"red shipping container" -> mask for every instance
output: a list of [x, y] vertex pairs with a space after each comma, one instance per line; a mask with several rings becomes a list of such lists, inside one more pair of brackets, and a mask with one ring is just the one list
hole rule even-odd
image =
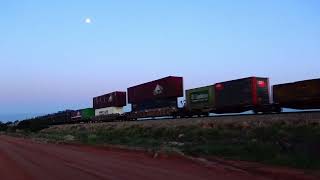
[[269, 94], [269, 82], [268, 78], [256, 77], [251, 77], [229, 81], [219, 83], [215, 84], [215, 96], [216, 110], [223, 112], [229, 113], [236, 112], [241, 112], [249, 110], [255, 110], [257, 107], [266, 105], [270, 103]]
[[143, 103], [147, 101], [151, 101], [155, 100], [182, 97], [183, 95], [183, 78], [181, 77], [169, 76], [164, 78], [153, 81], [135, 86], [128, 88], [128, 103], [134, 104], [138, 104]]
[[126, 92], [121, 92], [117, 91], [115, 92], [114, 92], [100, 96], [96, 97], [93, 98], [93, 108], [96, 109], [104, 108], [109, 107], [121, 107], [126, 106]]

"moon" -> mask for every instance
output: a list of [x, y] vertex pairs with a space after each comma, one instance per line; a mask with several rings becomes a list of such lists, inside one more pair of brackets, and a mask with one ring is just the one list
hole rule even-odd
[[92, 22], [91, 18], [85, 18], [85, 23], [87, 24], [91, 24]]

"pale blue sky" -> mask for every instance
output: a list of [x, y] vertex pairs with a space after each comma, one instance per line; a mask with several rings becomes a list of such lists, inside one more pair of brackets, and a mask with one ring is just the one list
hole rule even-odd
[[[178, 75], [184, 77], [185, 88], [189, 88], [211, 84], [216, 82], [254, 75], [270, 77], [272, 84], [319, 77], [320, 59], [320, 1], [314, 0], [265, 0], [232, 1], [196, 0], [126, 1], [116, 0], [112, 1], [102, 0], [73, 1], [57, 0], [53, 1], [33, 0], [0, 0], [0, 7], [0, 58], [1, 64], [0, 79], [0, 121], [1, 114], [30, 113], [48, 113], [68, 108], [73, 109], [91, 106], [92, 97], [115, 90], [126, 90], [127, 87], [169, 75]], [[93, 19], [91, 24], [83, 23], [86, 17]]]

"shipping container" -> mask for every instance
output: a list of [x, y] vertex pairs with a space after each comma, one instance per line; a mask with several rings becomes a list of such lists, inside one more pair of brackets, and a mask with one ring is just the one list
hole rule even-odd
[[215, 108], [215, 86], [213, 85], [209, 86], [201, 87], [198, 88], [186, 90], [186, 104], [187, 110], [189, 110], [191, 112], [200, 112], [198, 111], [205, 112], [210, 112], [214, 110]]
[[114, 114], [123, 114], [123, 107], [109, 107], [105, 108], [95, 109], [95, 116], [107, 115]]
[[90, 120], [95, 114], [95, 112], [93, 108], [85, 108], [87, 109], [83, 109], [77, 110], [72, 112], [72, 120]]
[[183, 95], [183, 78], [181, 77], [168, 76], [168, 77], [142, 84], [128, 88], [128, 102], [132, 104], [141, 104], [145, 102], [151, 102], [155, 100], [168, 99], [176, 98], [178, 97], [182, 97]]
[[82, 119], [84, 119], [88, 120], [92, 118], [93, 116], [94, 118], [95, 112], [93, 108], [87, 108], [82, 110], [81, 109], [81, 113]]
[[280, 105], [281, 107], [299, 109], [316, 109], [320, 108], [320, 79], [314, 79], [310, 80], [300, 81], [297, 82], [284, 84], [274, 85], [273, 88], [273, 99], [274, 103]]
[[95, 109], [99, 109], [109, 107], [121, 107], [126, 106], [126, 92], [123, 92], [117, 91], [115, 92], [114, 92], [100, 96], [96, 97], [93, 98], [93, 108]]
[[269, 82], [268, 78], [254, 77], [250, 77], [248, 78], [244, 78], [215, 84], [215, 93], [216, 111], [226, 113], [234, 113], [243, 112], [249, 110], [260, 110], [264, 106], [270, 104], [269, 93]]
[[146, 101], [142, 103], [136, 104], [132, 104], [132, 111], [141, 111], [145, 110], [158, 108], [171, 107], [177, 108], [177, 98], [170, 98], [166, 99], [160, 99], [156, 100]]

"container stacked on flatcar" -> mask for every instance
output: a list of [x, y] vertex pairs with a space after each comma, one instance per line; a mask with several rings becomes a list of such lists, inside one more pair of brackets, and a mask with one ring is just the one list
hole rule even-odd
[[214, 85], [210, 85], [210, 86], [201, 87], [193, 89], [186, 90], [186, 108], [189, 113], [190, 111], [190, 114], [198, 114], [196, 115], [206, 114], [215, 110], [215, 87]]
[[269, 82], [268, 78], [256, 77], [250, 77], [246, 78], [229, 81], [223, 82], [215, 84], [215, 91], [216, 113], [237, 113], [246, 111], [251, 110], [256, 111], [254, 112], [264, 111], [264, 106], [270, 104], [269, 89]]
[[94, 119], [98, 121], [107, 121], [115, 119], [120, 116], [123, 112], [123, 107], [126, 106], [126, 92], [123, 92], [118, 91], [110, 93], [101, 96], [95, 97], [93, 99], [93, 107], [95, 111], [95, 117]]
[[252, 77], [245, 78], [229, 81], [217, 83], [214, 85], [207, 86], [188, 90], [186, 90], [186, 95], [187, 109], [191, 114], [196, 115], [202, 115], [200, 114], [208, 115], [208, 113], [237, 113], [252, 110], [256, 112], [265, 111], [264, 108], [268, 107], [270, 103], [269, 94], [269, 83], [268, 78]]
[[78, 110], [72, 112], [72, 116], [71, 118], [73, 122], [86, 122], [91, 120], [95, 115], [95, 110], [92, 108], [87, 108]]
[[280, 107], [286, 108], [301, 109], [316, 109], [320, 108], [320, 79], [314, 79], [310, 80], [300, 81], [296, 82], [276, 85], [273, 86], [273, 97], [274, 103]]
[[135, 86], [128, 88], [128, 101], [132, 106], [132, 112], [127, 114], [128, 119], [133, 119], [147, 117], [152, 117], [172, 115], [173, 113], [177, 111], [178, 107], [177, 102], [177, 98], [183, 96], [183, 78], [181, 77], [169, 76], [164, 78], [153, 81]]

